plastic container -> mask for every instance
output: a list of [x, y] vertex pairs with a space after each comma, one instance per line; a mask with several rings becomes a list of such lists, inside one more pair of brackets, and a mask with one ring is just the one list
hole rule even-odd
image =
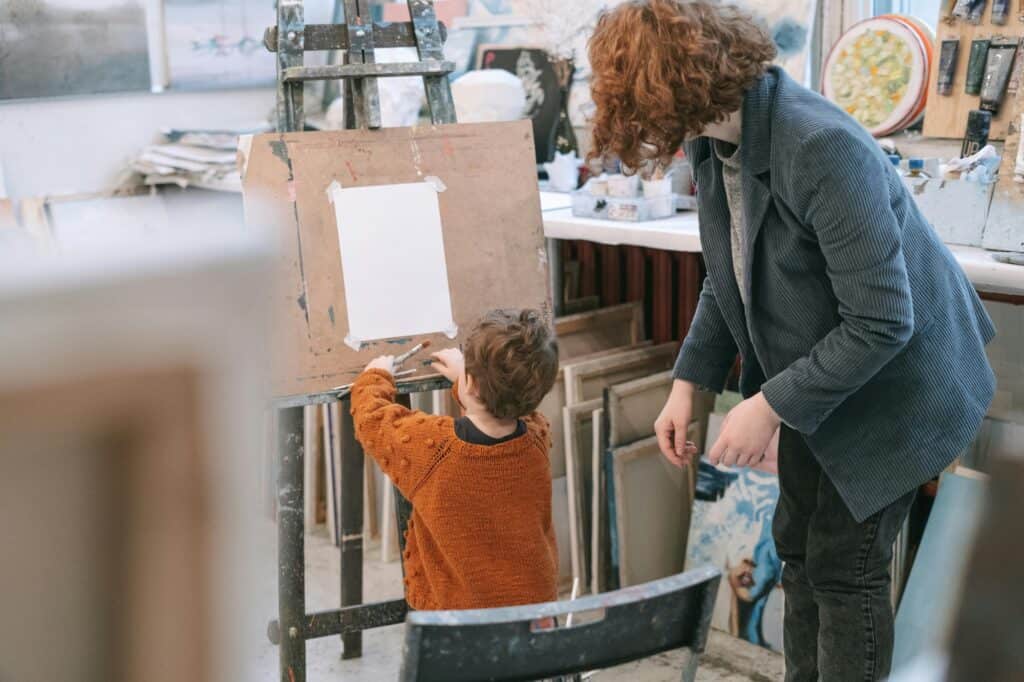
[[623, 175], [612, 175], [607, 177], [608, 196], [618, 198], [635, 198], [639, 193], [640, 178], [636, 175], [629, 176]]
[[665, 218], [675, 215], [678, 195], [670, 194], [650, 198], [640, 197], [631, 197], [627, 198], [595, 196], [585, 189], [571, 193], [573, 215], [577, 217], [597, 218], [629, 222], [637, 222]]

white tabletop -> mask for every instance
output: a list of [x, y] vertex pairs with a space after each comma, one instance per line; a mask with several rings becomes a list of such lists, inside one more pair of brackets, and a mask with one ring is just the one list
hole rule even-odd
[[639, 222], [616, 221], [600, 219], [573, 217], [570, 207], [543, 212], [545, 236], [550, 238], [572, 240], [582, 240], [612, 245], [628, 245], [682, 252], [701, 252], [697, 212], [683, 212], [669, 218]]
[[977, 289], [984, 291], [1017, 295], [1024, 295], [1024, 266], [998, 262], [993, 257], [993, 252], [975, 247], [949, 245], [949, 247], [970, 279]]
[[[628, 245], [682, 252], [701, 252], [697, 212], [681, 212], [670, 218], [636, 223], [574, 217], [570, 208], [549, 208], [543, 212], [545, 236], [556, 239], [573, 239], [613, 245]], [[995, 260], [990, 252], [980, 248], [950, 245], [952, 251], [972, 282], [979, 290], [1005, 294], [1024, 295], [1024, 266], [1001, 263]], [[542, 196], [553, 194], [542, 202], [547, 206], [563, 206], [568, 196], [542, 192]]]

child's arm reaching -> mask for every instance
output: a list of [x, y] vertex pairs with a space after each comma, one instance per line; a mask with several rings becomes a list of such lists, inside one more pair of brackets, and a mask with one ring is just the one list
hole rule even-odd
[[414, 492], [440, 458], [443, 432], [438, 426], [442, 418], [412, 411], [394, 402], [396, 389], [392, 373], [392, 357], [385, 356], [372, 362], [354, 383], [352, 391], [352, 411], [356, 436], [365, 449], [378, 463], [382, 470], [407, 498], [411, 499]]

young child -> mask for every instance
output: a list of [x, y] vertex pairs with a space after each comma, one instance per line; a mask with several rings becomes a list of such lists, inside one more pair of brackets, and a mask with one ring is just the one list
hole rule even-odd
[[435, 368], [454, 384], [453, 391], [465, 414], [457, 419], [414, 412], [394, 403], [393, 356], [383, 356], [371, 362], [355, 383], [352, 393], [352, 410], [357, 438], [414, 507], [407, 531], [404, 560], [407, 602], [417, 610], [485, 608], [551, 601], [557, 598], [557, 554], [552, 523], [549, 424], [535, 410], [554, 383], [558, 369], [558, 345], [542, 315], [536, 310], [493, 310], [482, 318], [465, 343], [465, 355], [453, 348], [433, 354]]

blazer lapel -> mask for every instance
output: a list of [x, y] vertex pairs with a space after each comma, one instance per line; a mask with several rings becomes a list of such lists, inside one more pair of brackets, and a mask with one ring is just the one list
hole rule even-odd
[[772, 197], [769, 187], [761, 180], [768, 174], [771, 164], [771, 118], [775, 95], [779, 80], [785, 77], [776, 67], [770, 67], [764, 76], [746, 92], [742, 112], [742, 128], [740, 149], [742, 165], [742, 189], [746, 233], [744, 247], [744, 276], [745, 300], [751, 301], [752, 285], [752, 266], [756, 242]]

